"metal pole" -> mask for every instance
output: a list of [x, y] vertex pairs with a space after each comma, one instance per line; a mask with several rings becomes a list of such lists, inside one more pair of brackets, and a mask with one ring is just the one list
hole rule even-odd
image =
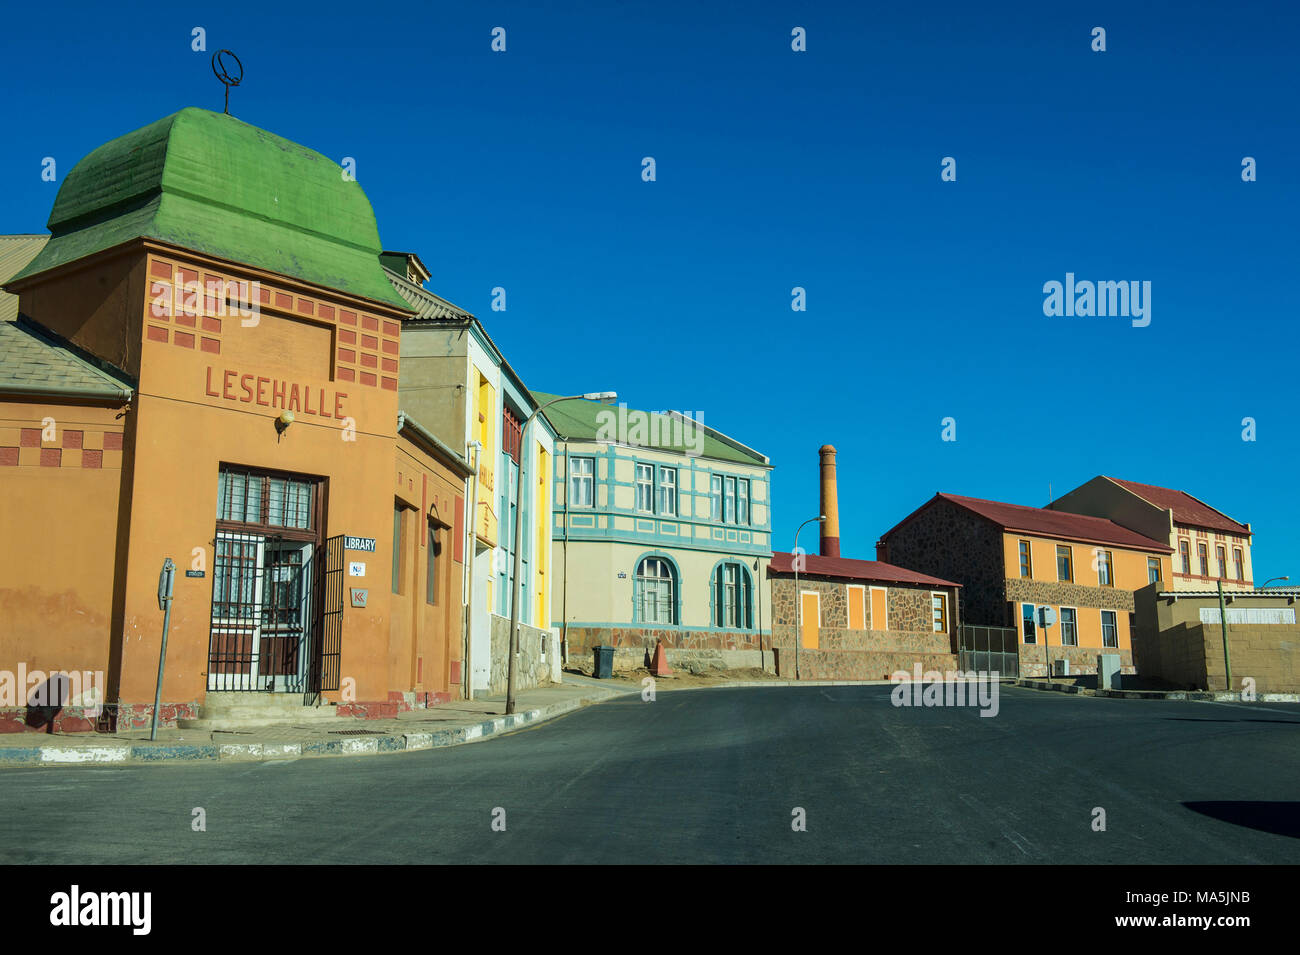
[[794, 566], [794, 584], [797, 613], [796, 618], [796, 631], [794, 635], [796, 680], [799, 681], [799, 649], [802, 637], [802, 599], [799, 587], [799, 579], [798, 575], [799, 557], [797, 541], [799, 536], [797, 529], [795, 541]]
[[164, 610], [164, 616], [154, 705], [151, 720], [150, 740], [154, 741], [156, 737], [164, 672], [167, 643], [173, 597], [174, 561], [170, 558], [165, 558], [160, 580], [159, 598]]
[[819, 517], [807, 520], [800, 524], [796, 531], [792, 564], [794, 572], [794, 582], [797, 611], [796, 633], [794, 634], [796, 681], [800, 680], [799, 651], [802, 639], [802, 596], [799, 589], [798, 574], [799, 559], [801, 555], [798, 546], [798, 538], [802, 528], [809, 523], [826, 521], [825, 515], [820, 515]]
[[506, 715], [514, 714], [516, 677], [515, 658], [518, 651], [518, 629], [521, 564], [521, 537], [524, 465], [529, 447], [528, 440], [529, 428], [533, 419], [547, 407], [560, 401], [582, 399], [589, 400], [610, 401], [618, 399], [615, 391], [558, 397], [537, 408], [526, 418], [521, 429], [521, 446], [516, 485], [516, 509], [514, 539], [514, 582], [512, 586]]
[[1225, 690], [1232, 691], [1232, 682], [1226, 614], [1226, 608], [1221, 579], [1217, 584], [1218, 592], [1218, 599], [1221, 617], [1221, 625], [1225, 666], [1225, 675], [1226, 681]]

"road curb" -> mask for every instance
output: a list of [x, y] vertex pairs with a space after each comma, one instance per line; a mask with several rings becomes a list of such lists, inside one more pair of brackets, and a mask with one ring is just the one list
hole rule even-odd
[[268, 742], [220, 742], [150, 746], [136, 743], [99, 743], [83, 745], [0, 747], [0, 767], [147, 764], [208, 762], [255, 762], [285, 759], [372, 755], [450, 747], [495, 737], [568, 714], [586, 706], [640, 690], [609, 687], [596, 689], [580, 697], [474, 723], [438, 730], [386, 733], [378, 735], [296, 743]]

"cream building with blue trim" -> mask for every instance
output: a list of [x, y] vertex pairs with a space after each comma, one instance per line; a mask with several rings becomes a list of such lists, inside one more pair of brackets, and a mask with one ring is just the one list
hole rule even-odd
[[[764, 455], [684, 414], [642, 412], [579, 401], [564, 401], [545, 410], [556, 431], [552, 507], [552, 619], [571, 658], [578, 658], [595, 645], [652, 649], [661, 638], [667, 648], [702, 650], [770, 650], [770, 593], [764, 584], [771, 555], [771, 463]], [[533, 392], [539, 404], [554, 396]]]

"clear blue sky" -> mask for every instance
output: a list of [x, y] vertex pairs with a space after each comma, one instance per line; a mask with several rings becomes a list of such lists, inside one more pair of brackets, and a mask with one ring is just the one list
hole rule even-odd
[[[877, 536], [938, 490], [1036, 505], [1101, 473], [1185, 489], [1256, 528], [1255, 579], [1300, 572], [1296, 437], [1297, 89], [1300, 10], [1288, 3], [562, 4], [180, 4], [9, 6], [0, 36], [5, 114], [3, 232], [43, 231], [57, 186], [39, 180], [42, 157], [56, 157], [61, 177], [94, 146], [190, 104], [221, 109], [221, 89], [208, 68], [211, 50], [232, 47], [245, 63], [245, 84], [232, 92], [232, 114], [336, 158], [353, 156], [387, 248], [418, 251], [434, 273], [431, 288], [478, 314], [530, 386], [552, 392], [616, 389], [633, 407], [690, 410], [773, 458], [776, 548], [789, 549], [795, 525], [817, 512], [817, 446], [839, 447], [844, 555], [873, 558]], [[1081, 279], [1151, 281], [1153, 321], [1044, 317], [1042, 285], [1069, 272]], [[807, 313], [790, 311], [791, 287], [807, 288]], [[208, 53], [191, 52], [191, 27], [206, 28]], [[792, 27], [807, 28], [808, 52], [790, 51]], [[957, 182], [939, 181], [943, 156], [957, 158]], [[1241, 182], [1242, 157], [1257, 158], [1258, 182]], [[508, 311], [490, 311], [492, 287], [507, 289]], [[641, 181], [641, 157], [656, 157], [657, 182]], [[1107, 52], [1091, 51], [1092, 27], [1107, 29]], [[941, 442], [941, 419], [956, 418], [957, 442]], [[507, 52], [489, 50], [494, 26], [506, 28]], [[1258, 440], [1240, 440], [1245, 416], [1257, 419]]]

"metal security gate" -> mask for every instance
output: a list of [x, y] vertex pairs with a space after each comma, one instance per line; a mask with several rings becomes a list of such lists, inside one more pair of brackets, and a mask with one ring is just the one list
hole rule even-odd
[[1002, 676], [1019, 677], [1019, 651], [1018, 634], [1015, 628], [962, 624], [959, 634], [959, 668], [963, 671], [997, 672]]
[[323, 690], [339, 690], [342, 626], [345, 581], [344, 572], [344, 536], [340, 535], [328, 539], [320, 549], [316, 579], [319, 583], [321, 609], [318, 645], [319, 649], [313, 658], [312, 676], [308, 689], [307, 704], [314, 704]]
[[305, 693], [309, 685], [311, 645], [318, 618], [313, 568], [315, 545], [266, 535], [221, 531], [216, 536], [210, 640], [208, 689], [215, 691], [258, 691]]
[[[326, 604], [337, 611], [331, 619], [333, 642], [332, 673], [337, 687], [338, 638], [341, 620], [342, 540], [322, 542], [318, 531], [323, 521], [322, 481], [317, 478], [223, 464], [219, 476], [213, 570], [208, 679], [209, 691], [252, 691], [303, 694], [308, 703], [316, 698], [324, 672], [320, 641]], [[338, 599], [327, 602], [331, 570], [337, 565], [338, 575], [332, 579]]]

